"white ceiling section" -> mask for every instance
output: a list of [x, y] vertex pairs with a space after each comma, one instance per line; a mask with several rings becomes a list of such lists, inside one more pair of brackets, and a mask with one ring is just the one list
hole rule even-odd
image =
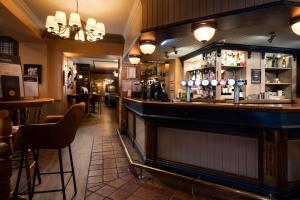
[[[86, 21], [90, 17], [95, 18], [99, 22], [103, 22], [105, 25], [107, 33], [116, 34], [120, 34], [122, 35], [125, 28], [126, 23], [128, 19], [133, 6], [134, 6], [136, 0], [78, 0], [79, 13], [81, 16], [82, 20]], [[69, 18], [70, 12], [76, 12], [76, 0], [23, 0], [36, 16], [44, 23], [45, 23], [47, 15], [54, 15], [57, 10], [64, 11]]]
[[107, 70], [118, 69], [118, 62], [114, 62], [100, 61], [94, 61], [95, 69], [98, 70], [96, 69]]

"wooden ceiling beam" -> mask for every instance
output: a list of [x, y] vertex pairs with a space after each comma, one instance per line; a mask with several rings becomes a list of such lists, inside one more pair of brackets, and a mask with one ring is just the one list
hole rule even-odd
[[0, 0], [0, 3], [10, 11], [16, 18], [20, 20], [20, 22], [24, 24], [37, 38], [41, 38], [41, 32], [40, 30], [35, 24], [24, 10], [19, 6], [14, 2], [16, 1], [8, 0]]

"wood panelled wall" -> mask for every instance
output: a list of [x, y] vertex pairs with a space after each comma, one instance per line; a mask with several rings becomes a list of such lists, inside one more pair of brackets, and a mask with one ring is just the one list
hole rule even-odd
[[187, 21], [203, 17], [236, 10], [241, 9], [264, 5], [269, 3], [280, 2], [280, 0], [141, 0], [142, 4], [142, 27], [143, 31], [155, 28], [155, 27], [167, 25], [179, 22]]
[[157, 158], [191, 165], [233, 174], [247, 177], [257, 179], [259, 178], [259, 142], [257, 138], [227, 135], [199, 131], [175, 129], [173, 128], [158, 127], [157, 140]]

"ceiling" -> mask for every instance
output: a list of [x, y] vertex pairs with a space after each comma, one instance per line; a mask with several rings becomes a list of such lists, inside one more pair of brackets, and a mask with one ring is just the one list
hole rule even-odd
[[[105, 25], [107, 33], [116, 34], [123, 34], [129, 15], [136, 1], [140, 0], [78, 0], [79, 13], [82, 19], [82, 20], [86, 21], [88, 17], [93, 17], [99, 22], [103, 22]], [[76, 0], [23, 0], [27, 5], [43, 24], [45, 23], [47, 15], [54, 15], [56, 11], [60, 10], [65, 12], [67, 15], [67, 19], [71, 12], [76, 12]]]
[[[261, 9], [245, 13], [212, 19], [217, 22], [217, 31], [212, 40], [205, 44], [203, 44], [195, 39], [191, 31], [191, 24], [187, 24], [156, 31], [157, 37], [157, 48], [154, 54], [150, 55], [143, 55], [143, 61], [162, 60], [166, 61], [170, 59], [188, 54], [208, 44], [222, 40], [230, 43], [250, 45], [269, 46], [300, 49], [300, 36], [293, 34], [289, 27], [289, 20], [293, 14], [300, 9], [300, 8], [284, 5], [285, 6], [279, 6]], [[270, 32], [276, 32], [276, 36], [272, 43], [268, 42]], [[173, 47], [176, 47], [177, 55], [173, 52]], [[167, 59], [164, 52], [168, 52], [169, 58]]]

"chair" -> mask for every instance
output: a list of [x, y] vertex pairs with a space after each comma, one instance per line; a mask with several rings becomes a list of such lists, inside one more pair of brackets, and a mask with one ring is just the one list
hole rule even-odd
[[[62, 191], [63, 199], [66, 200], [65, 188], [64, 173], [70, 173], [73, 179], [74, 187], [74, 197], [77, 193], [76, 182], [71, 148], [70, 144], [72, 143], [75, 137], [77, 129], [79, 125], [80, 121], [84, 114], [85, 104], [83, 102], [72, 106], [63, 117], [58, 116], [56, 117], [48, 117], [45, 121], [46, 123], [39, 124], [35, 124], [20, 126], [15, 138], [14, 145], [13, 143], [14, 150], [18, 150], [22, 151], [22, 154], [15, 188], [14, 197], [15, 197], [19, 194], [29, 194], [29, 197], [33, 197], [33, 193], [57, 192]], [[29, 193], [19, 193], [19, 187], [22, 170], [24, 159], [25, 154], [28, 149], [34, 149], [33, 157], [35, 162], [33, 180], [32, 189], [27, 192]], [[59, 164], [60, 172], [39, 173], [39, 149], [58, 149]], [[49, 175], [52, 174], [60, 174], [61, 180], [61, 184], [62, 188], [57, 190], [35, 191], [35, 182], [36, 176], [41, 175]], [[64, 171], [63, 166], [61, 150], [68, 146], [71, 166], [71, 171]]]

